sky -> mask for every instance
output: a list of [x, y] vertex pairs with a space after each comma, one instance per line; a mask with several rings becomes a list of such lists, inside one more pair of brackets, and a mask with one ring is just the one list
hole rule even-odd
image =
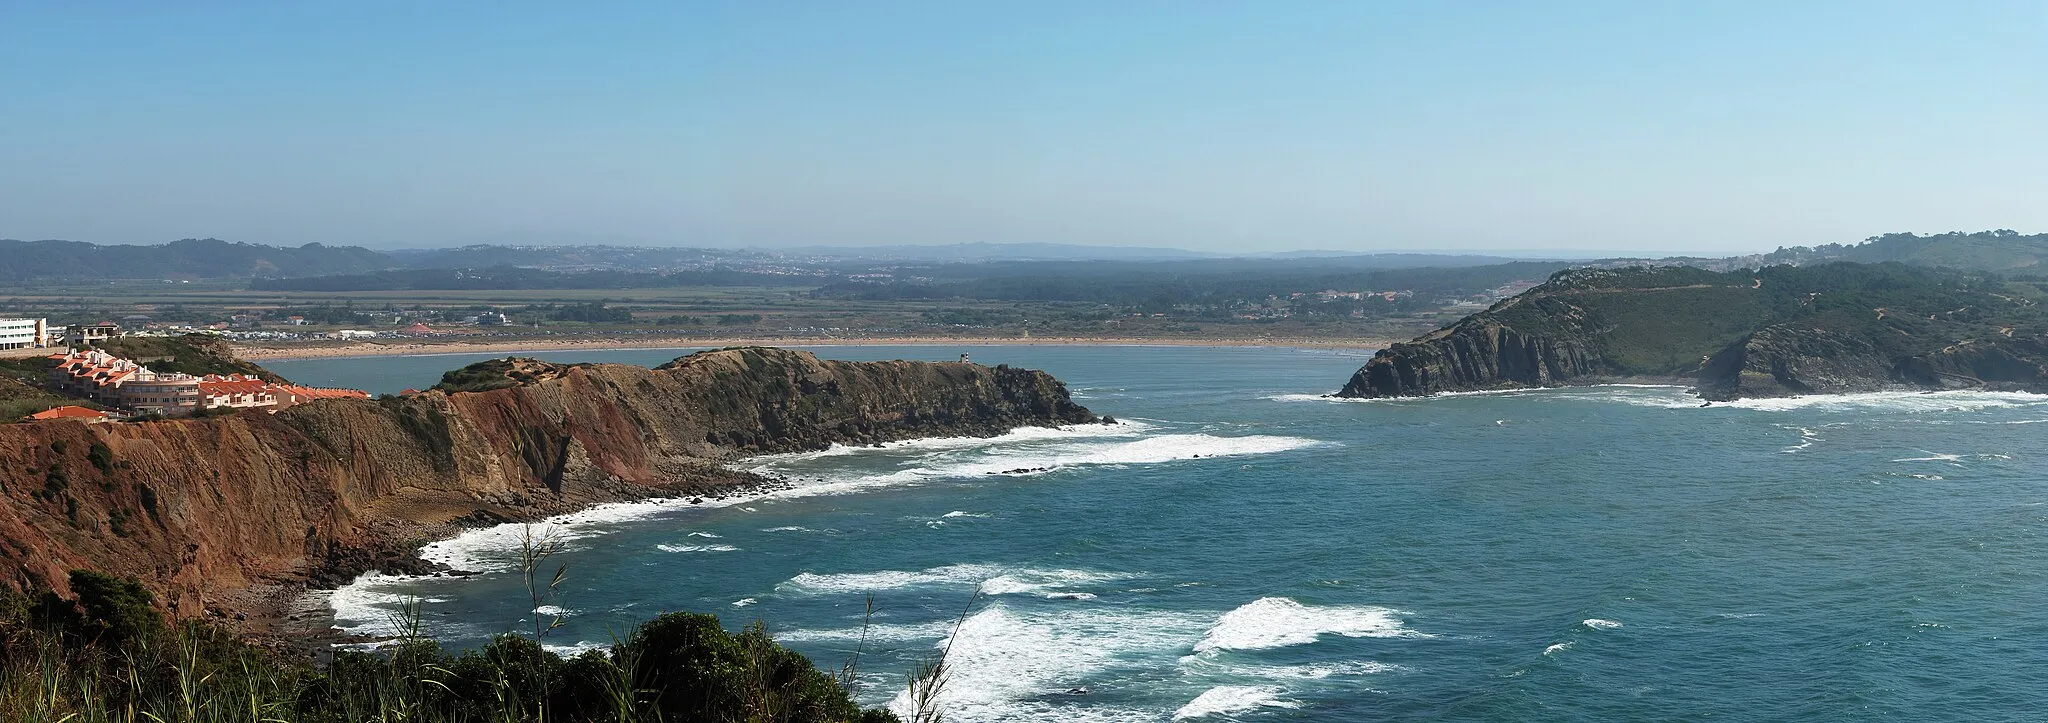
[[287, 245], [311, 242], [389, 247], [550, 241], [734, 247], [1040, 242], [1268, 252], [1294, 249], [1730, 253], [1861, 239], [1890, 231], [2048, 230], [2048, 2], [1655, 2], [1443, 3], [1187, 1], [579, 3], [463, 2], [0, 2], [0, 237], [146, 244], [193, 236]]

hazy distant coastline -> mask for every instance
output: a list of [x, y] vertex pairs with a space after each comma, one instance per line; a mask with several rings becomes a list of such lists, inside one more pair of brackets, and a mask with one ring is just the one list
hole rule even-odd
[[1002, 337], [970, 338], [927, 336], [820, 339], [814, 338], [746, 338], [712, 339], [678, 337], [641, 339], [595, 338], [585, 339], [373, 343], [274, 345], [237, 345], [234, 352], [243, 359], [261, 360], [442, 354], [542, 352], [546, 351], [749, 346], [867, 346], [1104, 345], [1292, 347], [1315, 349], [1379, 350], [1397, 342], [1389, 339], [1240, 338], [1053, 337]]

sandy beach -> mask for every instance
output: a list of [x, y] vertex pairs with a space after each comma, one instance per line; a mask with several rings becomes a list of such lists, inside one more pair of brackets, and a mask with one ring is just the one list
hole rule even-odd
[[837, 338], [729, 338], [713, 339], [672, 337], [658, 338], [511, 339], [498, 341], [464, 340], [396, 340], [369, 342], [316, 342], [272, 345], [234, 344], [237, 356], [254, 361], [366, 356], [534, 352], [551, 351], [746, 346], [779, 346], [790, 347], [897, 345], [924, 346], [1035, 345], [1126, 345], [1280, 347], [1323, 349], [1378, 350], [1395, 342], [1382, 339], [1310, 339], [1288, 338], [1253, 339], [1116, 338], [1112, 337], [1002, 337], [980, 338], [925, 337]]

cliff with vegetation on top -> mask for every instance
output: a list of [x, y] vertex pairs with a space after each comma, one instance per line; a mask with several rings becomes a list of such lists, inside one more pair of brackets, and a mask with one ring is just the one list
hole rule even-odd
[[1707, 400], [1897, 389], [1978, 389], [2048, 391], [2048, 316], [2038, 302], [2048, 297], [2044, 282], [1888, 264], [1831, 264], [1724, 273], [1679, 267], [1610, 270], [1583, 269], [1560, 272], [1544, 284], [1437, 331], [1378, 352], [1338, 393], [1345, 397], [1403, 397], [1449, 392], [1570, 385], [1643, 378], [1688, 382]]
[[694, 354], [654, 369], [622, 365], [559, 365], [525, 358], [487, 362], [450, 373], [445, 388], [379, 400], [326, 399], [272, 414], [246, 412], [213, 418], [96, 425], [56, 422], [0, 425], [0, 558], [9, 587], [47, 586], [63, 592], [67, 570], [84, 568], [140, 578], [181, 615], [200, 615], [203, 607], [244, 607], [253, 586], [339, 583], [366, 569], [408, 569], [412, 547], [460, 522], [527, 519], [592, 503], [667, 494], [713, 493], [758, 481], [721, 465], [740, 456], [941, 435], [993, 435], [1021, 426], [1096, 422], [1057, 380], [1041, 372], [961, 363], [825, 361], [808, 353], [767, 348], [740, 348]]

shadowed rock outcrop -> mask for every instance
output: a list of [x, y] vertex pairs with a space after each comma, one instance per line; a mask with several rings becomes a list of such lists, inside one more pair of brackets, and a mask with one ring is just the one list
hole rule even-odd
[[991, 436], [1019, 427], [1094, 422], [1096, 416], [1070, 400], [1063, 383], [1041, 372], [961, 363], [825, 361], [802, 351], [744, 348], [694, 354], [654, 369], [622, 365], [561, 365], [527, 359], [488, 362], [449, 375], [477, 391], [434, 391], [376, 400], [325, 399], [279, 412], [128, 424], [35, 423], [0, 425], [0, 563], [9, 586], [46, 585], [62, 591], [66, 570], [89, 568], [138, 577], [162, 595], [179, 614], [194, 615], [209, 604], [228, 605], [255, 584], [338, 581], [364, 569], [406, 569], [414, 546], [459, 522], [531, 518], [598, 502], [668, 494], [714, 493], [758, 481], [721, 465], [742, 456], [943, 435]]
[[1586, 316], [1581, 308], [1558, 308], [1558, 317], [1565, 325], [1565, 333], [1531, 333], [1508, 326], [1497, 313], [1479, 314], [1405, 344], [1399, 344], [1379, 352], [1349, 380], [1339, 395], [1345, 397], [1379, 397], [1420, 396], [1447, 391], [1468, 391], [1504, 388], [1555, 386], [1607, 371], [1603, 359], [1583, 342], [1593, 331], [1584, 326]]

